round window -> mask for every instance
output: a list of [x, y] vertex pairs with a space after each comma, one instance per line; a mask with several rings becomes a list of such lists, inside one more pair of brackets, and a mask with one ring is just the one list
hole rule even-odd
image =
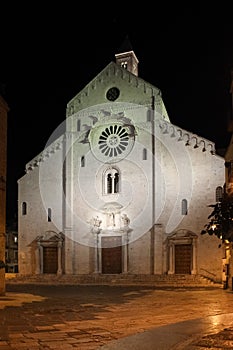
[[110, 125], [110, 126], [105, 128], [105, 129], [101, 134], [99, 138], [99, 142], [98, 143], [100, 151], [106, 156], [111, 157], [116, 157], [121, 155], [125, 151], [128, 146], [129, 142], [129, 138], [127, 130], [122, 126], [120, 125]]
[[113, 87], [111, 88], [107, 91], [106, 96], [109, 101], [114, 101], [118, 98], [120, 94], [120, 90], [116, 87]]

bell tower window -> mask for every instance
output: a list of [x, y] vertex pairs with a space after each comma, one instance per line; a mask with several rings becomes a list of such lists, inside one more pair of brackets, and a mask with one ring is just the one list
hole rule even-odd
[[127, 69], [127, 65], [128, 65], [127, 61], [123, 61], [122, 63], [121, 61], [121, 67], [125, 69]]

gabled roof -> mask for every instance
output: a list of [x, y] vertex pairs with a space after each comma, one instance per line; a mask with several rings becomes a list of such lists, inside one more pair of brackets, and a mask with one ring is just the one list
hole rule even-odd
[[161, 96], [161, 90], [139, 77], [130, 72], [114, 62], [111, 62], [93, 79], [72, 99], [67, 103], [67, 118], [75, 113], [90, 107], [110, 102], [106, 98], [106, 93], [108, 89], [114, 86], [120, 89], [121, 93], [119, 98], [115, 102], [132, 103], [146, 107], [151, 106], [152, 100], [152, 96], [156, 97], [156, 108], [167, 121], [170, 121]]

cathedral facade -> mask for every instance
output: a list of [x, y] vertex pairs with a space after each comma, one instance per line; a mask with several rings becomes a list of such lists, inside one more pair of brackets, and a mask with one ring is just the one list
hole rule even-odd
[[136, 274], [140, 275], [159, 274], [199, 274], [220, 282], [222, 275], [222, 264], [223, 252], [218, 247], [218, 239], [208, 237], [200, 234], [210, 212], [208, 205], [216, 202], [216, 196], [220, 196], [225, 179], [224, 158], [215, 153], [215, 146], [213, 142], [173, 124], [168, 115], [159, 89], [138, 76], [138, 60], [133, 50], [129, 49], [115, 55], [115, 62], [111, 62], [67, 104], [65, 121], [52, 134], [44, 150], [26, 165], [25, 175], [18, 180], [19, 273], [23, 275], [38, 274], [78, 275], [103, 274]]

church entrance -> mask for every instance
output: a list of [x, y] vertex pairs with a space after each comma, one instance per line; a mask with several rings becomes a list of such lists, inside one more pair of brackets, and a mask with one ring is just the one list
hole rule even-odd
[[102, 250], [101, 248], [102, 256], [102, 273], [105, 274], [118, 274], [122, 273], [122, 237], [120, 236], [117, 236], [113, 237], [102, 237], [101, 242]]
[[168, 270], [168, 274], [196, 274], [197, 272], [197, 239], [198, 236], [194, 233], [185, 229], [181, 229], [168, 236], [166, 242], [167, 246]]
[[52, 247], [43, 247], [43, 273], [54, 274], [56, 274], [58, 269], [58, 250], [56, 246], [54, 247], [50, 246]]
[[192, 245], [190, 244], [177, 244], [179, 245], [175, 245], [175, 274], [191, 274], [191, 270], [192, 254]]
[[61, 233], [57, 233], [53, 231], [46, 231], [45, 233], [37, 238], [37, 243], [35, 251], [35, 258], [36, 266], [35, 273], [38, 274], [44, 273], [51, 274], [62, 274], [62, 254], [63, 236]]

